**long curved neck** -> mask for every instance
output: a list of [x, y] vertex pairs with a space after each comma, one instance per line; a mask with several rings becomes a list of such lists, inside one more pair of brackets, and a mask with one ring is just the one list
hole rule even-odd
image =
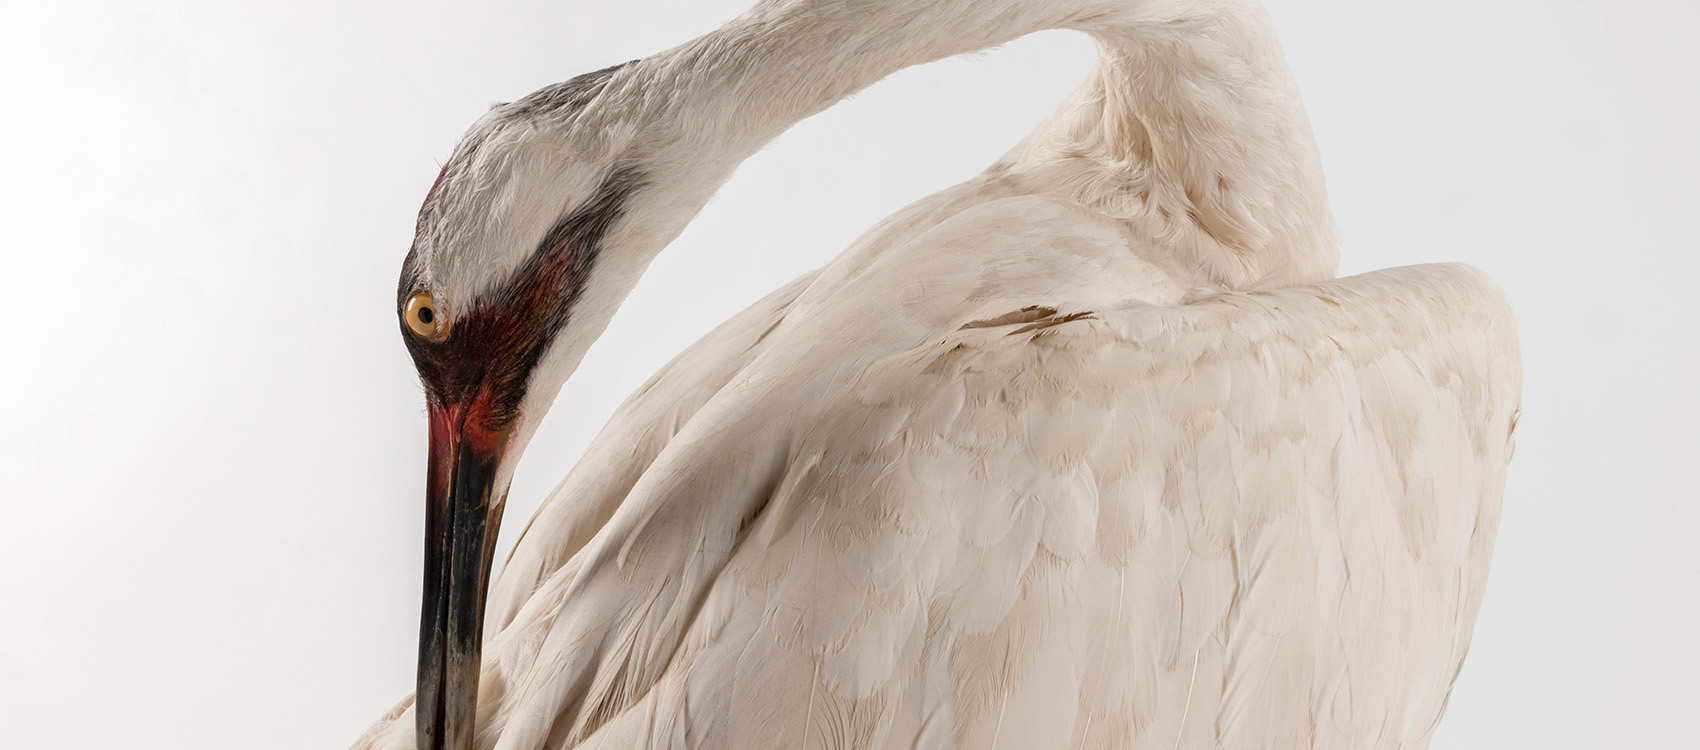
[[997, 45], [1039, 30], [1070, 27], [1090, 34], [1099, 46], [1099, 63], [1085, 84], [999, 165], [1021, 175], [1035, 191], [1060, 193], [1127, 223], [1137, 233], [1166, 250], [1200, 282], [1234, 288], [1314, 281], [1333, 277], [1336, 256], [1320, 166], [1307, 118], [1267, 17], [1254, 0], [767, 0], [714, 33], [644, 61], [629, 83], [666, 97], [648, 97], [657, 150], [655, 162], [677, 164], [685, 183], [700, 183], [700, 201], [705, 201], [739, 162], [792, 125], [902, 68]]
[[977, 51], [1040, 30], [1062, 26], [1073, 20], [1068, 3], [1015, 0], [766, 0], [722, 28], [668, 53], [659, 61], [681, 79], [687, 98], [683, 112], [695, 114], [693, 131], [734, 147], [755, 149], [798, 122], [901, 69], [955, 55]]

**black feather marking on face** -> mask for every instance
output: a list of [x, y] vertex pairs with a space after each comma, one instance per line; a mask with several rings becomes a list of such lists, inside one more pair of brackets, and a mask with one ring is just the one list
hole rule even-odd
[[[631, 194], [642, 186], [642, 179], [633, 168], [617, 168], [609, 173], [589, 199], [560, 220], [546, 233], [526, 262], [501, 286], [472, 301], [465, 310], [455, 310], [445, 339], [433, 342], [410, 334], [403, 322], [403, 336], [426, 388], [427, 398], [437, 404], [462, 407], [466, 412], [465, 439], [478, 443], [480, 437], [500, 434], [515, 418], [531, 376], [559, 332], [568, 323], [586, 285], [609, 229], [621, 218]], [[418, 288], [412, 253], [404, 266], [398, 297], [398, 311]]]

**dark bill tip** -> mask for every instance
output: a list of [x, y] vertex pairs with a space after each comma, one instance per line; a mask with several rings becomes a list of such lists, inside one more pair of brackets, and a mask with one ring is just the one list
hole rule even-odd
[[481, 661], [481, 629], [496, 532], [500, 525], [501, 505], [492, 498], [500, 451], [479, 452], [461, 438], [458, 421], [433, 414], [428, 487], [424, 582], [419, 645], [416, 702], [417, 747], [421, 750], [471, 750]]

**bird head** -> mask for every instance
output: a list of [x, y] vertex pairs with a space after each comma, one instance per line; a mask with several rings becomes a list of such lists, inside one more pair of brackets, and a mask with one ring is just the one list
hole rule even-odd
[[397, 307], [401, 333], [425, 389], [429, 427], [425, 580], [415, 709], [419, 748], [471, 748], [480, 661], [482, 618], [497, 531], [514, 464], [558, 392], [652, 258], [689, 220], [672, 202], [651, 199], [646, 209], [638, 205], [647, 184], [639, 130], [630, 117], [615, 117], [598, 101], [619, 69], [611, 68], [554, 85], [513, 103], [496, 106], [470, 128], [427, 195], [398, 285]]

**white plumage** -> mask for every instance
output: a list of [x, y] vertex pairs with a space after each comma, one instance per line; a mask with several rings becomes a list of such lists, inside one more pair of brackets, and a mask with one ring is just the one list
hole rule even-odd
[[[792, 2], [766, 2], [719, 32], [621, 69], [559, 120], [499, 108], [469, 133], [439, 190], [467, 207], [424, 212], [417, 249], [447, 317], [521, 265], [521, 255], [613, 165], [639, 164], [647, 179], [612, 230], [575, 316], [536, 372], [499, 487], [559, 386], [648, 262], [746, 155], [782, 128], [897, 68], [1059, 26], [1095, 35], [1103, 57], [1089, 81], [1026, 141], [982, 175], [898, 212], [825, 267], [782, 288], [704, 337], [633, 395], [529, 525], [489, 597], [475, 739], [477, 748], [1424, 748], [1462, 664], [1487, 575], [1520, 396], [1515, 328], [1503, 297], [1481, 273], [1460, 265], [1413, 266], [1335, 280], [1331, 228], [1309, 129], [1262, 12], [1243, 2]], [[412, 747], [415, 720], [405, 700], [355, 747]]]

